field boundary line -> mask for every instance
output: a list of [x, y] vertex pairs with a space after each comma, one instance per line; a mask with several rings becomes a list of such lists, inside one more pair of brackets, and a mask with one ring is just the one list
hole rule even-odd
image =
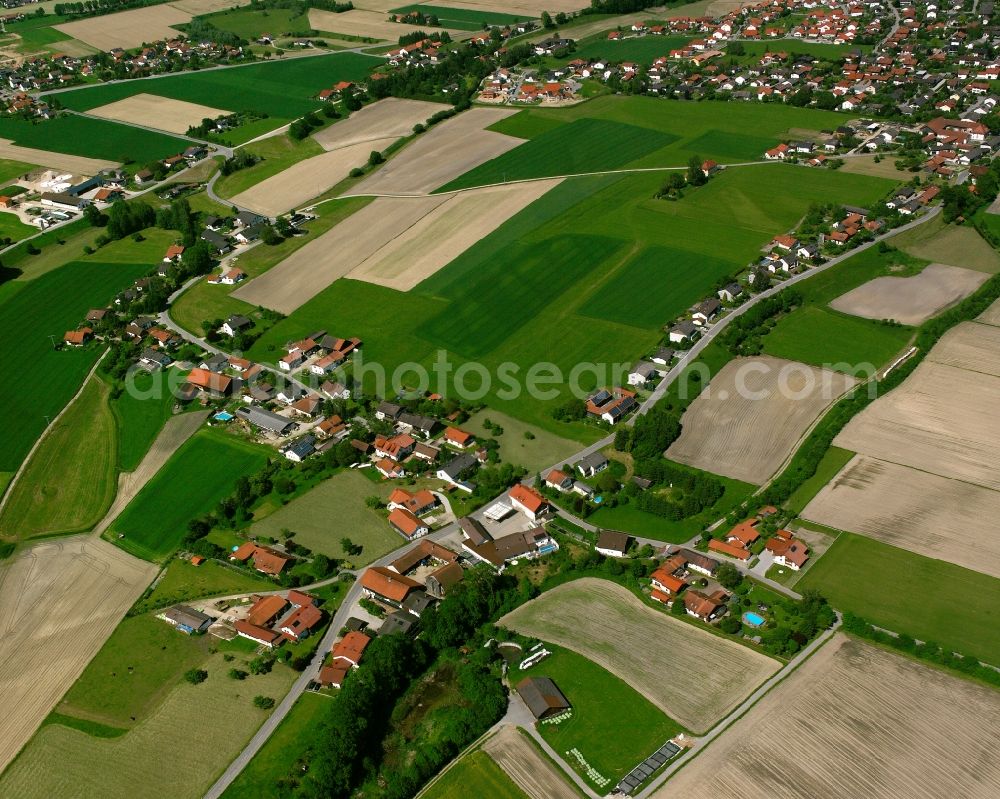
[[445, 768], [438, 772], [433, 779], [429, 782], [415, 795], [414, 799], [419, 799], [423, 796], [453, 768], [457, 765], [460, 760], [468, 754], [472, 754], [476, 749], [482, 746], [485, 742], [499, 733], [500, 728], [503, 724], [502, 720], [491, 727], [478, 738], [461, 751], [447, 764]]
[[71, 406], [77, 401], [88, 383], [94, 376], [99, 365], [110, 351], [110, 348], [106, 348], [97, 360], [82, 382], [78, 390], [44, 429], [24, 459], [13, 477], [6, 487], [0, 500], [0, 515], [3, 512], [15, 486], [19, 481], [36, 451], [54, 427]]

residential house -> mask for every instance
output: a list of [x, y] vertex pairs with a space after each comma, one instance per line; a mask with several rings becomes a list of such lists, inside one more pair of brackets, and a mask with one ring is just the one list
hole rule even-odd
[[601, 530], [598, 536], [596, 544], [596, 551], [607, 557], [624, 558], [633, 539], [626, 533], [612, 530]]
[[706, 622], [711, 622], [725, 613], [728, 596], [725, 591], [719, 589], [709, 595], [695, 589], [689, 589], [682, 595], [687, 614]]
[[801, 570], [809, 558], [809, 549], [803, 542], [795, 538], [792, 533], [786, 530], [779, 530], [774, 537], [768, 540], [765, 548], [774, 555], [774, 562], [779, 565], [787, 567], [795, 571]]
[[240, 315], [232, 315], [225, 320], [221, 328], [222, 332], [228, 336], [233, 337], [247, 329], [253, 326], [253, 322], [247, 317]]
[[544, 517], [551, 509], [548, 501], [532, 488], [522, 484], [518, 484], [509, 490], [508, 495], [513, 508], [525, 514], [531, 521], [535, 522]]
[[413, 494], [401, 488], [395, 488], [389, 496], [387, 507], [389, 511], [403, 509], [417, 516], [421, 516], [432, 511], [439, 505], [439, 499], [434, 493], [426, 489], [420, 490]]
[[444, 430], [443, 440], [449, 444], [458, 448], [465, 449], [471, 446], [475, 443], [475, 435], [455, 427], [449, 427]]
[[313, 435], [308, 434], [300, 438], [281, 447], [279, 451], [289, 460], [296, 463], [300, 463], [316, 451], [316, 440]]
[[722, 306], [720, 300], [716, 298], [711, 298], [703, 302], [696, 306], [692, 314], [692, 321], [699, 326], [707, 326], [716, 317]]
[[685, 320], [671, 327], [668, 332], [668, 337], [671, 343], [681, 343], [694, 340], [700, 333], [699, 327], [691, 321]]
[[640, 386], [644, 385], [651, 380], [659, 375], [659, 371], [653, 363], [643, 361], [639, 361], [631, 370], [627, 377], [627, 381], [629, 385]]
[[397, 507], [389, 513], [388, 520], [391, 526], [406, 539], [411, 540], [425, 535], [430, 532], [430, 527], [410, 511], [405, 508]]
[[479, 459], [471, 453], [466, 452], [457, 455], [446, 464], [438, 468], [436, 473], [437, 477], [468, 492], [474, 491], [474, 485], [464, 480], [462, 476], [479, 467]]
[[279, 629], [282, 634], [293, 641], [299, 641], [308, 637], [321, 623], [323, 619], [323, 612], [313, 604], [306, 604], [298, 607], [282, 622]]
[[639, 406], [635, 398], [635, 392], [623, 388], [617, 387], [612, 390], [600, 389], [589, 397], [586, 404], [588, 415], [598, 418], [612, 425], [617, 423]]
[[712, 538], [708, 544], [708, 550], [731, 557], [741, 561], [748, 561], [751, 557], [751, 552], [742, 545], [719, 540]]
[[609, 461], [600, 451], [593, 452], [582, 458], [574, 465], [578, 472], [584, 477], [593, 477], [600, 472], [608, 468]]
[[407, 577], [396, 573], [385, 567], [369, 567], [360, 578], [360, 584], [365, 595], [379, 602], [400, 608], [411, 592], [424, 590], [421, 584]]
[[93, 330], [88, 327], [84, 327], [78, 330], [67, 331], [64, 336], [64, 343], [70, 346], [83, 346], [93, 338]]
[[248, 639], [271, 650], [280, 645], [283, 640], [283, 636], [279, 633], [265, 628], [256, 626], [245, 620], [238, 620], [234, 622], [234, 628], [238, 636]]
[[331, 651], [332, 659], [335, 664], [339, 661], [354, 669], [360, 665], [365, 650], [372, 640], [370, 637], [359, 631], [349, 631], [343, 638], [334, 645]]

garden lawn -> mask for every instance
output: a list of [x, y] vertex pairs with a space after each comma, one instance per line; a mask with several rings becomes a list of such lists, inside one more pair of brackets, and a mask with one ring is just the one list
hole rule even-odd
[[[6, 186], [14, 181], [22, 175], [32, 171], [37, 168], [38, 165], [7, 159], [0, 159], [0, 185]], [[36, 232], [38, 230], [31, 228]]]
[[108, 406], [109, 388], [101, 379], [92, 376], [79, 397], [47, 434], [15, 486], [0, 518], [0, 537], [28, 539], [38, 536], [78, 532], [89, 529], [101, 519], [114, 499], [117, 481], [117, 437], [114, 418]]
[[[0, 119], [0, 138], [12, 139], [18, 145], [69, 154], [122, 162], [129, 160], [143, 162], [160, 159], [183, 152], [190, 142], [165, 134], [97, 118], [65, 114], [48, 120], [32, 121], [6, 116]], [[143, 81], [146, 85], [160, 81]]]
[[[467, 797], [480, 797], [484, 799], [528, 799], [527, 795], [521, 790], [493, 760], [489, 755], [479, 749], [463, 756], [422, 795], [423, 799], [467, 799]], [[236, 799], [241, 799], [242, 795], [236, 795]], [[223, 799], [229, 799], [226, 793]]]
[[76, 392], [103, 349], [99, 344], [54, 351], [50, 335], [59, 343], [67, 330], [76, 329], [90, 308], [103, 307], [119, 292], [150, 270], [149, 265], [79, 262], [70, 263], [23, 284], [23, 288], [9, 294], [0, 303], [0, 362], [16, 368], [16, 379], [7, 380], [0, 391], [4, 412], [0, 418], [0, 471], [15, 471], [46, 424], [45, 415], [54, 418]]
[[[579, 450], [579, 444], [527, 424], [511, 416], [488, 409], [483, 409], [461, 425], [462, 429], [475, 434], [479, 439], [494, 438], [499, 442], [499, 453], [502, 461], [522, 466], [530, 473], [534, 473], [565, 460]], [[483, 425], [487, 420], [503, 429], [503, 433], [498, 436]]]
[[0, 241], [9, 240], [11, 243], [16, 242], [33, 235], [38, 232], [36, 228], [25, 224], [18, 219], [14, 214], [8, 213], [0, 213]]
[[842, 533], [830, 548], [797, 583], [797, 590], [817, 589], [839, 610], [853, 612], [879, 626], [926, 641], [932, 641], [958, 652], [974, 656], [992, 664], [1000, 664], [1000, 580], [938, 560], [932, 559], [851, 533]]
[[171, 415], [174, 400], [167, 387], [165, 373], [138, 370], [130, 378], [124, 391], [110, 403], [118, 428], [118, 466], [123, 471], [132, 471], [136, 469]]
[[613, 508], [600, 508], [587, 518], [589, 522], [603, 528], [618, 530], [642, 537], [670, 543], [682, 543], [698, 535], [710, 524], [726, 515], [749, 496], [757, 488], [753, 485], [728, 478], [712, 475], [724, 485], [724, 494], [715, 504], [696, 515], [679, 521], [669, 520], [641, 510], [631, 503]]
[[[374, 483], [356, 470], [345, 470], [334, 475], [251, 526], [250, 535], [280, 537], [282, 528], [295, 532], [295, 542], [333, 558], [347, 559], [360, 567], [403, 545], [405, 540], [390, 527], [385, 515], [367, 507], [365, 499], [376, 494], [384, 504], [393, 486], [387, 483]], [[349, 556], [341, 546], [341, 540], [344, 536], [363, 548], [361, 555]]]
[[[558, 724], [537, 724], [542, 737], [593, 786], [607, 790], [628, 773], [634, 766], [673, 736], [682, 731], [682, 727], [663, 713], [622, 680], [576, 652], [546, 644], [552, 655], [524, 672], [513, 668], [511, 682], [515, 685], [526, 677], [550, 677], [572, 705], [572, 717]], [[569, 752], [575, 748], [590, 766], [612, 782], [602, 786], [594, 782]], [[628, 724], [622, 724], [621, 719], [628, 719]]]
[[911, 328], [889, 325], [817, 307], [806, 307], [792, 312], [782, 319], [764, 339], [764, 353], [777, 357], [833, 369], [862, 377], [885, 365], [904, 350], [913, 335]]
[[142, 80], [126, 81], [55, 94], [63, 105], [74, 110], [87, 110], [141, 93], [148, 93], [231, 111], [249, 110], [268, 114], [275, 119], [275, 126], [319, 108], [323, 105], [316, 97], [319, 91], [343, 80], [358, 82], [384, 60], [355, 53], [343, 53], [255, 63], [250, 65], [196, 72], [186, 72], [152, 81]]
[[237, 477], [250, 475], [264, 464], [270, 450], [246, 442], [219, 431], [205, 429], [199, 432], [185, 443], [147, 484], [112, 524], [106, 538], [135, 555], [151, 561], [161, 561], [175, 550], [183, 538], [190, 519], [213, 510], [218, 502], [230, 493]]
[[796, 515], [800, 513], [823, 487], [848, 463], [855, 453], [836, 447], [830, 446], [820, 461], [814, 475], [800, 485], [798, 489], [786, 501], [785, 506], [791, 513]]
[[202, 598], [275, 590], [275, 583], [263, 577], [249, 574], [236, 568], [209, 559], [197, 567], [186, 560], [175, 558], [169, 562], [164, 573], [152, 591], [137, 602], [133, 612], [143, 612], [159, 610], [175, 604]]
[[303, 753], [303, 743], [315, 734], [331, 703], [335, 698], [307, 691], [298, 698], [289, 713], [224, 793], [221, 799], [272, 799], [277, 785], [290, 774]]
[[617, 169], [671, 144], [677, 136], [615, 121], [584, 118], [540, 134], [527, 142], [473, 169], [442, 187], [444, 191], [532, 178], [577, 174]]
[[61, 714], [98, 722], [121, 729], [128, 729], [145, 719], [179, 681], [185, 671], [199, 665], [207, 657], [212, 638], [208, 636], [187, 636], [150, 614], [125, 617], [56, 708]]

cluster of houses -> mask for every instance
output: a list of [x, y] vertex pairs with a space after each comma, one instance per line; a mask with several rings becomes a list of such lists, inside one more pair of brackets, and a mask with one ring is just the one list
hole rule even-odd
[[729, 594], [719, 585], [701, 590], [689, 586], [697, 579], [714, 577], [722, 562], [694, 550], [678, 547], [672, 547], [667, 550], [665, 559], [650, 575], [652, 599], [670, 606], [676, 601], [682, 601], [687, 614], [704, 622], [711, 623], [722, 617], [726, 613]]
[[561, 71], [552, 71], [541, 77], [536, 70], [500, 67], [483, 79], [477, 99], [481, 102], [495, 103], [555, 105], [578, 101], [581, 85], [578, 81], [568, 77]]
[[[764, 518], [777, 512], [776, 508], [767, 505], [756, 516], [738, 523], [727, 533], [724, 539], [711, 538], [708, 543], [708, 549], [713, 552], [748, 564], [755, 555], [756, 546], [762, 537], [759, 525]], [[764, 547], [773, 557], [773, 562], [795, 571], [800, 570], [809, 559], [809, 550], [807, 545], [787, 530], [781, 529], [766, 539]]]
[[296, 590], [289, 590], [285, 596], [271, 594], [252, 598], [253, 603], [247, 611], [245, 618], [237, 619], [233, 624], [237, 636], [247, 639], [268, 649], [280, 647], [285, 641], [298, 642], [307, 638], [323, 624], [325, 617], [317, 598]]
[[[17, 62], [8, 62], [0, 71], [0, 77], [12, 91], [21, 94], [20, 100], [16, 95], [7, 99], [6, 112], [47, 117], [53, 113], [46, 102], [42, 101], [25, 104], [25, 93], [58, 89], [80, 84], [95, 78], [105, 80], [134, 78], [216, 64], [252, 60], [256, 57], [249, 49], [207, 41], [194, 42], [179, 36], [168, 40], [159, 40], [131, 50], [116, 48], [109, 51], [110, 61], [92, 55], [78, 56], [58, 52], [37, 54]], [[5, 22], [16, 22], [25, 16], [21, 14], [6, 17]]]

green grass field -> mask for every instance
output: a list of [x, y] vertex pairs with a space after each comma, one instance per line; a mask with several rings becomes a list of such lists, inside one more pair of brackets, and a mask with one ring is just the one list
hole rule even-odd
[[[587, 441], [597, 437], [594, 427], [556, 423], [549, 414], [554, 403], [569, 396], [569, 387], [557, 385], [554, 399], [507, 391], [497, 376], [501, 364], [511, 363], [522, 380], [532, 364], [553, 363], [565, 377], [581, 364], [598, 364], [598, 374], [586, 369], [578, 380], [583, 391], [614, 382], [611, 365], [643, 356], [659, 342], [670, 312], [708, 295], [720, 277], [742, 271], [771, 237], [795, 224], [811, 201], [868, 204], [891, 187], [890, 181], [776, 165], [731, 169], [675, 202], [652, 199], [663, 180], [660, 174], [606, 175], [567, 179], [406, 294], [353, 280], [338, 280], [264, 334], [249, 352], [252, 359], [275, 362], [285, 342], [333, 324], [365, 339], [365, 361], [385, 365], [388, 372], [405, 361], [432, 366], [439, 348], [449, 351], [456, 366], [471, 357], [492, 371], [491, 383], [483, 393], [491, 408], [562, 436]], [[696, 273], [672, 283], [633, 263], [644, 249], [666, 248], [673, 254], [682, 241], [685, 265]], [[479, 389], [481, 379], [474, 374], [465, 382], [469, 389]], [[454, 373], [447, 383], [429, 389], [447, 392], [454, 384]], [[623, 308], [612, 299], [632, 296], [632, 303]], [[668, 275], [672, 262], [662, 264]]]
[[817, 467], [815, 474], [801, 485], [786, 501], [785, 506], [792, 514], [799, 514], [825, 485], [848, 463], [855, 453], [836, 447], [830, 446]]
[[146, 485], [113, 523], [105, 537], [135, 555], [151, 561], [161, 561], [178, 546], [186, 530], [186, 524], [191, 518], [213, 510], [216, 504], [230, 492], [237, 477], [250, 474], [265, 463], [268, 450], [214, 430], [204, 429], [187, 441]]
[[[815, 130], [834, 129], [843, 123], [844, 117], [840, 114], [784, 105], [716, 102], [682, 103], [649, 97], [621, 97], [608, 95], [574, 106], [558, 109], [528, 109], [498, 122], [490, 129], [510, 135], [530, 139], [547, 133], [556, 126], [587, 118], [614, 121], [658, 131], [673, 137], [670, 143], [628, 164], [629, 167], [685, 166], [692, 155], [727, 163], [762, 159], [764, 150], [772, 147], [793, 128]], [[612, 151], [617, 143], [613, 140], [605, 144]]]
[[167, 565], [165, 573], [151, 592], [136, 604], [133, 612], [144, 612], [161, 609], [177, 603], [208, 597], [275, 590], [275, 583], [262, 577], [250, 576], [243, 572], [214, 561], [207, 561], [196, 567], [186, 560], [173, 559]]
[[232, 197], [273, 176], [302, 160], [323, 153], [323, 148], [311, 137], [296, 142], [286, 135], [280, 135], [247, 145], [245, 150], [263, 159], [253, 166], [220, 178], [215, 187], [218, 196], [225, 198]]
[[32, 164], [9, 159], [0, 159], [0, 185], [6, 186], [14, 181], [22, 175], [36, 169], [37, 165]]
[[166, 386], [165, 374], [161, 372], [151, 373], [137, 370], [129, 380], [134, 392], [129, 387], [110, 403], [118, 428], [118, 466], [123, 471], [133, 471], [139, 464], [172, 414], [174, 400]]
[[853, 49], [860, 49], [867, 52], [871, 49], [871, 45], [810, 43], [798, 41], [759, 41], [755, 42], [741, 42], [746, 54], [738, 59], [742, 62], [749, 63], [757, 62], [765, 53], [783, 52], [792, 55], [808, 55], [831, 61], [835, 61], [842, 58]]
[[644, 249], [626, 262], [580, 309], [580, 315], [644, 327], [654, 327], [674, 318], [704, 297], [706, 280], [719, 278], [733, 272], [733, 262], [700, 253], [690, 252], [680, 248], [661, 246], [653, 246]]
[[265, 33], [277, 36], [287, 33], [307, 35], [311, 28], [308, 17], [308, 7], [303, 5], [295, 8], [280, 8], [274, 7], [263, 10], [257, 10], [250, 8], [234, 8], [201, 16], [200, 20], [210, 24], [219, 30], [228, 31], [248, 40], [255, 40]]
[[[331, 477], [253, 525], [250, 532], [252, 536], [264, 535], [276, 537], [284, 527], [294, 531], [296, 542], [313, 550], [338, 559], [347, 558], [357, 565], [366, 564], [402, 545], [404, 541], [389, 525], [385, 517], [365, 505], [365, 498], [375, 494], [386, 500], [392, 487], [389, 483], [374, 483], [355, 470], [346, 470]], [[364, 548], [360, 556], [348, 557], [339, 544], [344, 536]]]
[[11, 243], [19, 241], [37, 233], [37, 229], [22, 222], [13, 214], [9, 213], [2, 213], [0, 216], [0, 241], [9, 239]]
[[618, 169], [670, 145], [678, 136], [616, 121], [590, 118], [583, 118], [542, 133], [523, 144], [473, 169], [442, 187], [444, 191], [531, 178], [577, 174]]
[[392, 9], [390, 13], [400, 15], [416, 11], [420, 12], [427, 16], [437, 16], [441, 27], [463, 30], [481, 30], [484, 23], [490, 26], [499, 26], [536, 19], [532, 16], [527, 14], [520, 15], [458, 8], [450, 8], [428, 4], [411, 4]]
[[59, 343], [67, 330], [75, 329], [91, 307], [103, 307], [119, 292], [148, 271], [149, 265], [127, 264], [108, 264], [78, 261], [50, 271], [7, 295], [0, 304], [0, 362], [17, 369], [17, 380], [7, 380], [1, 394], [4, 410], [0, 423], [0, 438], [5, 444], [0, 450], [0, 471], [15, 471], [46, 424], [45, 416], [54, 417], [74, 395], [101, 352], [99, 345], [54, 351], [50, 335]]
[[252, 111], [268, 114], [274, 122], [273, 128], [322, 106], [315, 98], [319, 91], [343, 80], [360, 81], [383, 59], [354, 53], [344, 53], [258, 63], [226, 69], [197, 72], [186, 72], [153, 81], [127, 81], [57, 94], [64, 107], [84, 111], [140, 93], [150, 93], [230, 111]]
[[770, 355], [860, 375], [870, 373], [863, 370], [866, 365], [882, 367], [903, 351], [912, 336], [912, 328], [891, 326], [818, 307], [804, 307], [784, 317], [764, 339], [764, 351]]
[[109, 388], [101, 379], [92, 377], [79, 397], [48, 433], [16, 485], [0, 517], [0, 537], [25, 539], [54, 534], [79, 532], [89, 529], [101, 520], [114, 499], [117, 482], [117, 433], [114, 419], [108, 406]]
[[446, 772], [422, 795], [422, 799], [465, 799], [470, 796], [486, 799], [528, 799], [527, 795], [521, 791], [500, 767], [483, 751], [477, 750], [465, 755]]
[[691, 38], [686, 36], [647, 36], [626, 38], [614, 41], [608, 40], [605, 32], [578, 44], [577, 48], [569, 58], [574, 59], [602, 59], [615, 63], [632, 61], [648, 67], [656, 58], [669, 56], [671, 50], [683, 47]]
[[[546, 645], [554, 654], [524, 672], [512, 667], [511, 682], [515, 685], [525, 677], [550, 677], [573, 706], [572, 718], [559, 724], [539, 724], [538, 728], [545, 740], [594, 787], [607, 789], [671, 737], [682, 731], [681, 727], [626, 683], [581, 655], [566, 649]], [[598, 786], [574, 758], [565, 754], [576, 748], [586, 761], [603, 776], [611, 779], [610, 785]], [[620, 724], [621, 719], [628, 719], [628, 724]]]
[[[0, 795], [34, 799], [63, 795], [134, 797], [155, 795], [183, 799], [195, 799], [204, 795], [210, 785], [243, 748], [270, 713], [252, 705], [254, 695], [270, 696], [278, 700], [286, 694], [298, 673], [280, 664], [267, 675], [250, 676], [244, 681], [233, 680], [226, 675], [231, 665], [223, 660], [222, 652], [193, 662], [208, 671], [208, 680], [194, 687], [180, 678], [183, 670], [171, 670], [152, 688], [163, 693], [163, 699], [144, 721], [117, 738], [97, 737], [56, 723], [44, 725], [0, 779]], [[158, 648], [141, 651], [132, 650], [114, 662], [114, 668], [141, 667], [144, 658], [156, 659]], [[166, 633], [182, 640], [184, 636], [164, 623], [155, 621]], [[176, 752], [190, 750], [182, 769], [177, 766]], [[249, 657], [237, 655], [236, 666]], [[127, 670], [116, 678], [128, 679]], [[189, 639], [180, 642], [189, 646], [195, 643]], [[98, 692], [106, 680], [98, 682]]]
[[206, 658], [213, 639], [207, 636], [186, 636], [151, 614], [144, 614], [123, 619], [78, 679], [69, 689], [56, 709], [61, 714], [98, 722], [118, 729], [129, 729], [145, 719], [177, 684], [186, 670], [196, 666]]
[[5, 116], [0, 119], [0, 137], [13, 140], [15, 144], [70, 154], [117, 161], [133, 160], [143, 162], [162, 158], [182, 152], [190, 143], [170, 135], [129, 126], [97, 118], [64, 114], [49, 120], [31, 121]]
[[1000, 580], [941, 561], [932, 559], [858, 535], [843, 533], [796, 585], [796, 589], [814, 588], [819, 591], [839, 610], [853, 612], [880, 626], [971, 655], [993, 664], [1000, 664]]
[[305, 692], [297, 700], [291, 710], [265, 744], [222, 795], [223, 799], [271, 799], [279, 781], [287, 777], [300, 757], [303, 750], [303, 743], [315, 734], [333, 698], [315, 693]]

